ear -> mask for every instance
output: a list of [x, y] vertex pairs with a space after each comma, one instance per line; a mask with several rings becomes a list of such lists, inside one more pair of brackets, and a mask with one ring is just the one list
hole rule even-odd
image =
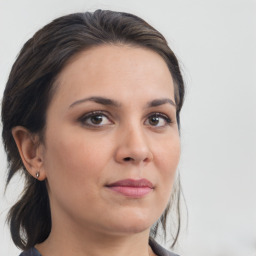
[[[43, 168], [43, 146], [41, 142], [40, 144], [39, 136], [33, 134], [25, 128], [21, 126], [17, 126], [12, 129], [12, 134], [17, 146], [21, 158], [24, 165], [27, 170], [31, 175], [39, 180], [43, 180], [47, 177]], [[38, 172], [40, 173], [39, 177], [35, 177]]]

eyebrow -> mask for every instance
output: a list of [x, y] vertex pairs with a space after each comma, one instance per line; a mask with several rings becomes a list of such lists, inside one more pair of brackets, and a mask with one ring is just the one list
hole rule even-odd
[[103, 97], [88, 97], [90, 98], [85, 98], [74, 102], [68, 107], [71, 108], [76, 105], [79, 104], [90, 101], [93, 102], [98, 103], [103, 105], [107, 105], [117, 107], [121, 106], [119, 105], [121, 104], [117, 102], [117, 101]]
[[175, 107], [176, 107], [176, 105], [174, 101], [168, 98], [164, 98], [160, 99], [156, 99], [147, 103], [147, 107], [154, 107], [166, 104], [168, 103]]
[[[70, 108], [74, 107], [76, 105], [87, 102], [94, 102], [103, 105], [113, 106], [116, 107], [120, 107], [121, 105], [120, 103], [114, 100], [108, 98], [96, 96], [92, 96], [94, 97], [90, 97], [78, 100], [72, 103], [69, 107]], [[147, 107], [154, 107], [166, 104], [169, 104], [175, 107], [176, 107], [176, 105], [174, 101], [168, 98], [163, 98], [161, 99], [156, 99], [147, 103], [146, 106]]]

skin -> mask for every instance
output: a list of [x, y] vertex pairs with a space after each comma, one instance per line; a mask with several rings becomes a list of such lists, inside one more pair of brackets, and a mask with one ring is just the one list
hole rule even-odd
[[[38, 137], [31, 135], [24, 127], [17, 127], [13, 129], [13, 135], [17, 144], [24, 163], [28, 171], [35, 177], [37, 171], [40, 170], [40, 180], [47, 179], [52, 215], [52, 230], [47, 240], [35, 247], [44, 255], [103, 255], [138, 255], [154, 254], [148, 247], [148, 240], [150, 228], [161, 215], [169, 200], [180, 155], [180, 142], [178, 128], [176, 120], [176, 111], [174, 97], [174, 87], [172, 77], [164, 60], [156, 53], [147, 49], [130, 46], [105, 45], [96, 47], [78, 54], [68, 64], [61, 72], [57, 80], [57, 89], [49, 106], [47, 112], [45, 135], [43, 144], [38, 142]], [[153, 190], [146, 195], [138, 198], [128, 197], [109, 189], [106, 185], [124, 179], [141, 179], [143, 177], [153, 183]], [[101, 97], [113, 100], [117, 105], [108, 105], [90, 100], [84, 100], [93, 97]], [[149, 106], [149, 103], [161, 99], [167, 99], [173, 101], [174, 105], [164, 100], [159, 106]], [[93, 111], [102, 111], [93, 116], [87, 117]], [[162, 113], [155, 121], [154, 113]], [[166, 118], [171, 120], [170, 124]]]

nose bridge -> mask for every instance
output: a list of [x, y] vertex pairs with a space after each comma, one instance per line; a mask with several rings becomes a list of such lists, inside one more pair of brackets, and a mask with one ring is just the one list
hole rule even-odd
[[124, 142], [128, 148], [135, 149], [143, 149], [146, 145], [146, 140], [145, 135], [141, 130], [141, 128], [136, 125], [131, 125], [127, 130], [124, 135], [125, 135], [124, 138], [125, 141]]
[[145, 128], [141, 124], [133, 122], [127, 124], [123, 127], [122, 127], [119, 135], [120, 137], [118, 138], [119, 142], [117, 152], [117, 158], [119, 162], [131, 162], [135, 163], [142, 162], [147, 162], [151, 160], [153, 156], [151, 152], [148, 139]]

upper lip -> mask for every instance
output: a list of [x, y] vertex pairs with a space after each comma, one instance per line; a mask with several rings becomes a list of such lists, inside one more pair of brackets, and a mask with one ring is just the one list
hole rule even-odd
[[146, 187], [153, 188], [153, 185], [149, 180], [145, 179], [140, 179], [136, 180], [132, 179], [123, 179], [125, 180], [120, 180], [113, 183], [107, 185], [107, 187], [121, 186], [124, 187]]

